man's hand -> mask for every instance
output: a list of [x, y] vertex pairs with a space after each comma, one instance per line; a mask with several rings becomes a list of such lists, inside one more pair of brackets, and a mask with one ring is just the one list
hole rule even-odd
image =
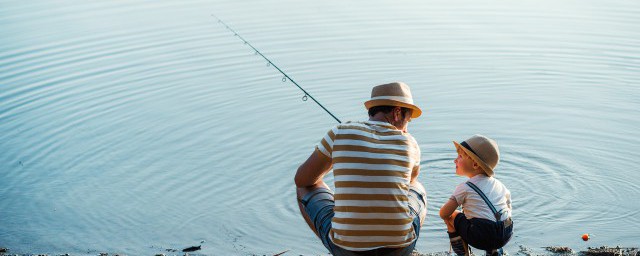
[[316, 185], [321, 182], [323, 177], [330, 171], [332, 166], [331, 159], [316, 149], [303, 164], [299, 167], [295, 176], [295, 183], [297, 187], [308, 187]]

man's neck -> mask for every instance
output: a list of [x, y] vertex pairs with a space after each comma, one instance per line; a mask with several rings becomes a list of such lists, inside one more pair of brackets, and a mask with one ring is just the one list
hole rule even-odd
[[370, 116], [369, 122], [370, 121], [386, 122], [388, 123], [387, 119], [382, 115], [379, 113], [373, 116]]
[[373, 121], [382, 122], [388, 123], [394, 127], [396, 128], [394, 129], [400, 130], [400, 128], [399, 128], [393, 124], [388, 121], [387, 118], [385, 118], [384, 114], [379, 112], [375, 115], [370, 117], [369, 121]]

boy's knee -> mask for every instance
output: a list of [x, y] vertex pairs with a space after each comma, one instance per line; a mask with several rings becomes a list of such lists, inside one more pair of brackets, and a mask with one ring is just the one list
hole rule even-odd
[[450, 223], [454, 223], [456, 216], [461, 212], [457, 210], [455, 211], [450, 215], [448, 216], [441, 216], [441, 217], [445, 222]]
[[441, 216], [442, 220], [446, 223], [448, 224], [452, 224], [454, 220], [454, 219], [453, 215], [449, 215], [451, 216]]

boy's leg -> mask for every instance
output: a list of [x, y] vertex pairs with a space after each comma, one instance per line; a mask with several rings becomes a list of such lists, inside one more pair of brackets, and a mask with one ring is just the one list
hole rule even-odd
[[447, 231], [451, 233], [452, 233], [456, 232], [454, 224], [455, 217], [460, 213], [462, 212], [458, 210], [455, 210], [448, 219], [444, 220], [445, 223], [447, 227]]
[[496, 244], [496, 246], [500, 246], [501, 248], [486, 251], [486, 255], [495, 256], [502, 256], [504, 253], [502, 247], [506, 245], [509, 241], [511, 238], [513, 234], [513, 223], [510, 217], [508, 219], [504, 221], [497, 224], [498, 225], [497, 229], [502, 230], [502, 232], [498, 232], [497, 235], [496, 239], [500, 241]]
[[451, 248], [453, 251], [457, 256], [462, 256], [464, 255], [469, 256], [470, 252], [468, 244], [464, 241], [460, 235], [456, 233], [448, 233], [450, 241]]
[[503, 254], [503, 249], [501, 248], [497, 249], [495, 249], [490, 251], [486, 251], [486, 256], [502, 256]]
[[450, 217], [451, 218], [444, 220], [447, 226], [448, 232], [447, 231], [450, 241], [451, 247], [455, 254], [459, 256], [470, 255], [470, 251], [467, 242], [463, 240], [462, 236], [458, 233], [455, 227], [456, 217], [457, 217], [459, 222], [467, 221], [466, 216], [460, 211], [456, 210]]

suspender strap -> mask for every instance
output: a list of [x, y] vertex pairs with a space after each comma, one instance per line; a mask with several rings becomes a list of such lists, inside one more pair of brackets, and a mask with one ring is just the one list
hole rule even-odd
[[496, 219], [496, 221], [500, 221], [502, 214], [496, 210], [496, 209], [483, 192], [474, 184], [469, 181], [468, 181], [465, 183], [480, 195], [480, 196], [485, 202], [489, 207], [494, 214], [494, 216]]

